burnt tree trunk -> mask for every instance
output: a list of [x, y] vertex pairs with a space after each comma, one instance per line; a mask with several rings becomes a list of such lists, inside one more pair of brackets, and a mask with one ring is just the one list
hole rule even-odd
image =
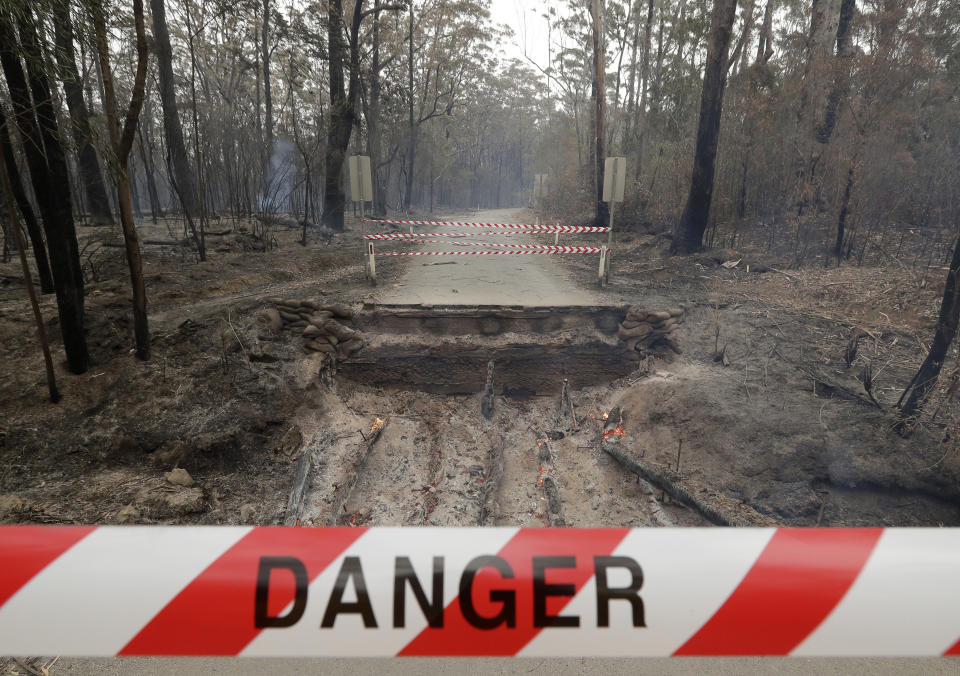
[[413, 45], [414, 31], [413, 2], [409, 4], [408, 25], [408, 114], [409, 118], [408, 137], [408, 151], [406, 172], [406, 185], [404, 197], [404, 203], [405, 211], [409, 212], [414, 180], [415, 154], [419, 127], [415, 124], [414, 107], [414, 49]]
[[0, 147], [10, 184], [10, 190], [25, 223], [36, 263], [42, 293], [46, 294], [53, 293], [55, 289], [44, 240], [39, 224], [23, 184], [13, 151], [12, 143], [6, 121], [6, 116], [0, 110]]
[[266, 135], [266, 155], [268, 162], [272, 149], [274, 132], [273, 107], [270, 74], [270, 58], [271, 52], [269, 44], [270, 20], [270, 0], [263, 0], [262, 13], [261, 57], [262, 61], [265, 115]]
[[53, 4], [54, 34], [56, 47], [54, 51], [59, 75], [64, 87], [77, 153], [79, 173], [91, 218], [95, 223], [112, 225], [114, 221], [97, 153], [92, 141], [88, 112], [83, 94], [82, 80], [77, 69], [72, 25], [68, 0], [57, 0]]
[[359, 93], [359, 29], [362, 16], [362, 0], [357, 0], [354, 6], [349, 35], [350, 76], [348, 88], [345, 92], [343, 65], [344, 53], [348, 50], [343, 38], [343, 13], [342, 0], [330, 0], [328, 26], [329, 65], [330, 117], [327, 138], [323, 223], [334, 231], [344, 232], [344, 212], [346, 199], [341, 180], [342, 169], [356, 116], [357, 100]]
[[948, 272], [938, 321], [935, 331], [933, 343], [925, 360], [904, 393], [908, 398], [901, 410], [901, 419], [897, 429], [902, 433], [908, 431], [910, 422], [916, 417], [918, 410], [925, 400], [938, 378], [944, 361], [951, 345], [957, 333], [960, 320], [960, 237], [958, 237]]
[[608, 206], [602, 200], [605, 160], [605, 125], [606, 103], [605, 68], [605, 9], [603, 0], [591, 0], [592, 22], [593, 62], [594, 68], [592, 90], [594, 101], [593, 113], [595, 126], [593, 143], [594, 175], [595, 182], [594, 191], [596, 199], [595, 208], [595, 220], [597, 226], [606, 226], [609, 216]]
[[372, 50], [368, 102], [366, 107], [367, 139], [367, 152], [371, 160], [371, 165], [373, 189], [373, 214], [379, 217], [386, 216], [386, 200], [385, 187], [381, 178], [381, 137], [380, 126], [381, 104], [381, 88], [380, 73], [382, 69], [380, 54], [380, 16], [381, 4], [380, 0], [375, 0], [372, 33]]
[[691, 253], [701, 248], [703, 235], [707, 225], [711, 205], [715, 173], [715, 164], [720, 128], [729, 46], [736, 7], [736, 0], [716, 0], [708, 44], [691, 186], [685, 208], [675, 230], [671, 246], [671, 253]]
[[822, 144], [829, 142], [836, 124], [839, 107], [842, 100], [846, 97], [849, 87], [850, 64], [853, 56], [853, 47], [850, 33], [851, 23], [856, 11], [856, 0], [842, 0], [836, 36], [836, 56], [834, 62], [834, 74], [833, 83], [824, 108], [823, 118], [817, 124], [816, 135], [818, 142]]
[[14, 239], [29, 300], [34, 317], [39, 341], [43, 355], [48, 386], [48, 390], [51, 402], [56, 403], [61, 399], [57, 387], [45, 324], [40, 310], [27, 261], [23, 239], [14, 204], [13, 189], [9, 173], [6, 169], [6, 163], [0, 163], [0, 182], [6, 195], [9, 220], [9, 230], [4, 226], [4, 231], [8, 237], [12, 234]]
[[767, 0], [764, 13], [764, 17], [761, 29], [759, 35], [757, 50], [755, 60], [756, 63], [766, 63], [773, 54], [772, 41], [772, 18], [775, 0]]
[[636, 128], [637, 132], [636, 145], [636, 174], [639, 178], [642, 170], [644, 141], [646, 133], [646, 111], [649, 88], [651, 35], [654, 10], [654, 0], [649, 0], [641, 62], [640, 97], [637, 112]]
[[150, 345], [146, 304], [146, 297], [141, 254], [131, 201], [131, 185], [128, 163], [140, 114], [143, 105], [146, 76], [149, 56], [144, 24], [143, 0], [133, 0], [133, 8], [136, 37], [137, 62], [130, 103], [125, 114], [122, 129], [119, 118], [113, 77], [109, 57], [108, 37], [105, 22], [103, 6], [98, 1], [90, 3], [94, 21], [98, 53], [105, 93], [104, 105], [111, 145], [117, 161], [117, 193], [122, 227], [133, 295], [134, 328], [137, 357], [144, 361], [150, 359]]
[[164, 215], [159, 200], [159, 195], [155, 179], [155, 165], [153, 159], [152, 146], [149, 151], [144, 141], [142, 126], [139, 127], [137, 136], [140, 153], [144, 165], [145, 179], [151, 212], [151, 218], [154, 224], [158, 222], [158, 217]]
[[20, 39], [20, 47], [27, 66], [26, 78], [17, 55], [14, 24], [8, 12], [4, 8], [0, 13], [0, 60], [8, 85], [18, 128], [24, 139], [23, 147], [27, 159], [35, 194], [41, 197], [38, 202], [45, 232], [57, 299], [60, 328], [69, 368], [75, 374], [85, 373], [89, 366], [89, 356], [84, 328], [84, 285], [69, 189], [69, 175], [41, 49], [38, 40], [35, 20], [29, 10], [24, 9], [18, 13], [16, 21]]
[[205, 252], [194, 224], [194, 220], [199, 214], [199, 202], [194, 173], [191, 169], [187, 153], [176, 99], [175, 82], [172, 64], [172, 52], [165, 14], [164, 0], [150, 0], [153, 22], [154, 39], [158, 65], [158, 79], [168, 157], [167, 162], [174, 185], [194, 240], [198, 247], [200, 259], [205, 261]]

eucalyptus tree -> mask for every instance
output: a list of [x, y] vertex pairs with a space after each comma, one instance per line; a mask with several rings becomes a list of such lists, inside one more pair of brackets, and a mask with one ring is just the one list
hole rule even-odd
[[38, 29], [42, 19], [35, 14], [32, 2], [8, 2], [0, 7], [0, 62], [5, 76], [35, 195], [39, 196], [38, 205], [46, 237], [58, 307], [61, 333], [70, 371], [80, 374], [90, 367], [84, 324], [84, 285], [75, 226], [68, 168], [61, 133], [53, 103], [51, 80], [44, 55], [43, 32]]

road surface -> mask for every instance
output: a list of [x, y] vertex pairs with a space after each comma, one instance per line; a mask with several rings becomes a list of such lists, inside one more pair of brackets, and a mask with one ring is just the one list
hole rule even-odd
[[[555, 255], [504, 255], [393, 257], [377, 257], [378, 273], [389, 266], [405, 265], [405, 270], [398, 282], [385, 282], [378, 294], [379, 302], [387, 304], [446, 304], [463, 305], [494, 304], [536, 306], [541, 305], [590, 305], [603, 302], [604, 298], [598, 291], [580, 288], [567, 278]], [[553, 235], [486, 235], [468, 239], [448, 238], [442, 243], [420, 245], [381, 243], [377, 250], [417, 251], [490, 250], [462, 244], [467, 242], [524, 243], [554, 244]], [[476, 222], [531, 223], [532, 214], [529, 210], [501, 209], [487, 210], [461, 215], [457, 219]], [[430, 226], [416, 226], [415, 232], [462, 233], [478, 233], [486, 230], [474, 228]], [[564, 254], [589, 256], [599, 262], [598, 254]], [[602, 244], [604, 235], [598, 233], [596, 245]]]

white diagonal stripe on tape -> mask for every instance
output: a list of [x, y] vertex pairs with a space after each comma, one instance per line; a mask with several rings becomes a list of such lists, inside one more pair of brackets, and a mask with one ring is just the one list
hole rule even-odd
[[540, 245], [533, 249], [481, 251], [435, 251], [375, 252], [375, 256], [434, 256], [447, 255], [462, 256], [493, 255], [535, 255], [568, 254], [602, 253], [603, 248], [597, 247], [563, 246]]
[[250, 531], [250, 527], [101, 527], [91, 533], [41, 571], [0, 608], [0, 654], [100, 656], [116, 654], [170, 601], [199, 574]]
[[940, 655], [960, 637], [960, 529], [897, 528], [884, 530], [869, 560], [843, 599], [832, 612], [791, 654], [798, 656], [836, 656], [883, 655], [909, 656]]
[[[432, 564], [434, 556], [444, 556], [444, 608], [458, 596], [460, 575], [468, 562], [476, 556], [494, 555], [518, 532], [518, 528], [384, 528], [369, 529], [309, 585], [307, 603], [303, 617], [291, 627], [264, 630], [242, 651], [241, 656], [394, 656], [428, 625], [409, 585], [405, 585], [405, 628], [393, 628], [393, 600], [395, 557], [407, 555], [428, 599], [432, 599]], [[336, 578], [346, 557], [359, 557], [377, 625], [377, 629], [365, 628], [359, 614], [339, 614], [332, 628], [320, 628]], [[344, 602], [356, 601], [356, 590], [349, 583], [343, 597]], [[293, 602], [280, 614], [285, 616]]]
[[[593, 576], [560, 614], [580, 616], [580, 628], [545, 628], [520, 652], [518, 656], [670, 656], [704, 625], [727, 599], [756, 561], [776, 529], [733, 529], [692, 528], [688, 529], [632, 529], [611, 556], [629, 556], [641, 566], [644, 580], [639, 595], [643, 602], [646, 627], [635, 628], [632, 622], [631, 605], [625, 600], [610, 600], [609, 627], [597, 627], [596, 580]], [[609, 587], [626, 587], [630, 580], [629, 571], [621, 568], [608, 570]], [[557, 570], [554, 577], [559, 582], [563, 580], [563, 570]], [[545, 581], [552, 583], [549, 570]]]

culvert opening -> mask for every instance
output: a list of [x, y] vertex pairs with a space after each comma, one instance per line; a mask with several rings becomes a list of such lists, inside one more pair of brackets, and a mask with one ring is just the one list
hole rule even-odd
[[352, 324], [365, 335], [365, 347], [338, 364], [337, 377], [367, 384], [448, 394], [472, 394], [484, 390], [488, 362], [494, 361], [497, 373], [495, 391], [508, 397], [524, 397], [555, 392], [558, 382], [567, 379], [572, 387], [606, 384], [635, 370], [641, 355], [618, 335], [629, 311], [626, 306], [550, 306], [546, 307], [385, 305], [370, 305], [354, 315]]

